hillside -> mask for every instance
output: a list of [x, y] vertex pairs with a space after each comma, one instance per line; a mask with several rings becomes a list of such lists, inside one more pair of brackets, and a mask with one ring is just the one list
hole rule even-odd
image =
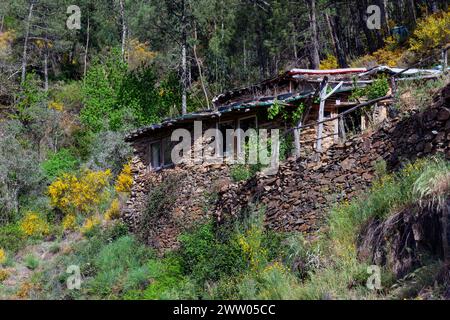
[[[447, 55], [450, 41], [450, 13], [447, 1], [376, 1], [380, 13], [378, 26], [370, 27], [369, 1], [343, 0], [271, 1], [249, 0], [170, 0], [158, 1], [120, 0], [80, 1], [74, 7], [70, 1], [24, 0], [0, 2], [0, 299], [82, 300], [87, 299], [148, 300], [165, 299], [212, 300], [395, 299], [450, 299], [449, 269], [450, 159], [450, 91]], [[196, 157], [195, 124], [199, 119], [212, 128], [221, 134], [201, 141], [201, 157], [212, 151], [203, 145], [207, 143], [222, 160], [232, 151], [243, 155], [244, 163], [175, 163], [173, 155]], [[252, 147], [277, 156], [277, 172], [268, 174], [268, 163], [249, 163]], [[195, 134], [188, 148], [175, 154], [170, 134], [176, 129]], [[256, 140], [245, 129], [279, 129], [279, 140]], [[234, 129], [230, 148], [217, 139]]]

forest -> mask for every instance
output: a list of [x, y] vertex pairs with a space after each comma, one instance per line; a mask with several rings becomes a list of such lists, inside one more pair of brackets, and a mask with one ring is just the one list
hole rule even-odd
[[[442, 69], [441, 52], [450, 42], [450, 20], [449, 1], [442, 0], [71, 0], [0, 0], [0, 299], [358, 299], [449, 298], [449, 284], [436, 288], [433, 284], [442, 262], [433, 261], [425, 264], [414, 281], [398, 282], [389, 271], [383, 269], [382, 282], [386, 290], [372, 291], [365, 287], [365, 271], [369, 263], [357, 259], [357, 235], [369, 217], [386, 217], [397, 209], [421, 203], [432, 193], [440, 204], [450, 191], [450, 166], [448, 160], [438, 157], [420, 159], [395, 172], [387, 172], [382, 163], [372, 189], [364, 197], [332, 206], [323, 237], [311, 242], [301, 234], [272, 232], [264, 227], [264, 211], [255, 208], [246, 218], [218, 231], [211, 219], [180, 235], [180, 248], [162, 255], [147, 244], [139, 233], [132, 233], [119, 217], [134, 184], [130, 163], [133, 149], [124, 139], [132, 130], [191, 112], [213, 108], [212, 99], [226, 90], [244, 87], [275, 77], [292, 68], [321, 69], [386, 66]], [[405, 84], [399, 88], [395, 108], [401, 111], [412, 109], [422, 110], [433, 103], [433, 97], [449, 82], [448, 73], [433, 82]], [[65, 271], [72, 265], [79, 266], [82, 280], [81, 290], [66, 287], [72, 273]], [[162, 185], [149, 205], [153, 209], [172, 199], [164, 197], [167, 186]], [[233, 172], [236, 180], [247, 180], [253, 173], [240, 167]], [[379, 26], [371, 29], [373, 4], [379, 11]]]

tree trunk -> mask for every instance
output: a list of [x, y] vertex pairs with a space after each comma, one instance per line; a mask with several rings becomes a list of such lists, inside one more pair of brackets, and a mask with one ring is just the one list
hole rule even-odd
[[309, 2], [310, 16], [310, 26], [312, 35], [311, 39], [312, 43], [312, 46], [310, 52], [310, 58], [311, 68], [314, 69], [318, 69], [320, 64], [318, 36], [317, 26], [316, 13], [316, 4], [315, 0], [308, 0]]
[[417, 18], [416, 9], [415, 0], [411, 0], [409, 1], [410, 3], [411, 11], [414, 23], [415, 25], [417, 22]]
[[366, 11], [367, 5], [367, 1], [363, 0], [361, 4], [358, 5], [359, 17], [360, 26], [359, 27], [360, 31], [362, 29], [364, 33], [367, 40], [367, 44], [370, 52], [374, 52], [378, 49], [377, 42], [372, 31], [367, 28], [367, 15]]
[[182, 52], [181, 56], [182, 75], [181, 79], [182, 85], [182, 113], [183, 115], [187, 113], [187, 63], [186, 52], [187, 42], [186, 19], [186, 7], [185, 0], [182, 0], [182, 4], [181, 31], [181, 40]]
[[22, 85], [25, 82], [26, 78], [27, 57], [27, 51], [30, 29], [32, 15], [34, 3], [30, 3], [29, 11], [26, 24], [26, 28], [25, 35], [23, 52], [22, 59], [22, 68], [21, 81]]
[[44, 56], [44, 91], [47, 92], [48, 92], [49, 85], [48, 80], [48, 42], [47, 38], [46, 40]]
[[203, 77], [202, 69], [201, 68], [201, 64], [198, 57], [196, 47], [197, 47], [196, 42], [198, 38], [197, 35], [197, 30], [195, 25], [194, 30], [194, 35], [195, 41], [193, 47], [194, 56], [198, 67], [200, 81], [201, 83], [202, 89], [204, 93], [207, 106], [208, 109], [210, 109], [209, 99], [205, 85]]
[[336, 55], [339, 67], [343, 68], [347, 68], [348, 66], [345, 53], [341, 45], [340, 40], [338, 36], [336, 31], [339, 26], [337, 16], [335, 21], [332, 21], [332, 18], [326, 13], [325, 15], [331, 36], [332, 41], [334, 48], [335, 55]]
[[90, 19], [88, 15], [87, 26], [87, 32], [85, 48], [84, 55], [84, 69], [83, 71], [84, 79], [86, 78], [87, 68], [87, 61], [89, 44], [90, 32]]
[[121, 48], [121, 52], [123, 61], [125, 61], [125, 55], [126, 37], [127, 30], [125, 16], [125, 12], [123, 0], [119, 0], [120, 7], [120, 11], [122, 26]]

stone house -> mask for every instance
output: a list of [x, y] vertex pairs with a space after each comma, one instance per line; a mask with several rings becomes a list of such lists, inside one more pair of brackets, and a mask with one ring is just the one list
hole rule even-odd
[[[370, 123], [378, 123], [384, 120], [388, 114], [387, 107], [392, 101], [386, 99], [378, 103], [368, 112], [348, 112], [361, 102], [352, 101], [351, 96], [355, 89], [365, 87], [381, 74], [388, 75], [396, 74], [400, 70], [384, 67], [368, 70], [364, 68], [353, 69], [319, 70], [292, 69], [279, 76], [248, 87], [223, 93], [213, 99], [214, 109], [200, 111], [165, 120], [160, 123], [133, 131], [126, 137], [126, 141], [130, 142], [134, 150], [132, 165], [134, 180], [131, 197], [125, 210], [124, 219], [134, 228], [139, 225], [139, 217], [145, 208], [148, 194], [156, 185], [171, 175], [183, 174], [183, 181], [179, 182], [176, 196], [167, 210], [167, 215], [154, 218], [151, 237], [153, 246], [164, 248], [173, 247], [180, 230], [196, 223], [199, 218], [208, 214], [205, 210], [205, 194], [215, 192], [224, 192], [230, 184], [228, 162], [205, 166], [200, 163], [193, 162], [174, 165], [172, 158], [172, 150], [179, 141], [171, 141], [172, 134], [178, 128], [191, 133], [191, 145], [195, 155], [198, 135], [194, 133], [196, 123], [201, 122], [201, 133], [213, 128], [225, 138], [227, 130], [238, 130], [231, 137], [232, 141], [215, 145], [214, 156], [220, 158], [239, 153], [245, 149], [246, 137], [238, 136], [250, 128], [259, 129], [278, 129], [283, 140], [292, 143], [284, 155], [287, 159], [296, 152], [293, 145], [295, 126], [300, 124], [301, 132], [299, 137], [300, 155], [309, 158], [315, 154], [325, 154], [330, 147], [347, 139], [354, 133], [363, 131]], [[390, 92], [394, 89], [392, 85], [403, 79], [425, 74], [429, 77], [436, 74], [431, 70], [410, 70], [403, 72], [402, 78], [391, 82]], [[200, 140], [202, 145], [197, 148], [202, 155], [211, 151], [206, 145], [211, 146], [214, 138], [208, 141]], [[303, 106], [301, 122], [293, 124], [292, 115], [299, 110], [299, 106]], [[280, 106], [284, 111], [271, 118], [272, 106]], [[320, 138], [322, 149], [318, 153], [317, 142]], [[322, 131], [319, 136], [319, 119], [323, 124]]]

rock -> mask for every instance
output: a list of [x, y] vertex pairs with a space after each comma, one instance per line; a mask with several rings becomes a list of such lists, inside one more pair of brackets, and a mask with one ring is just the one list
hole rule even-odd
[[438, 112], [437, 116], [437, 120], [440, 121], [445, 121], [449, 119], [450, 117], [450, 109], [444, 107]]

